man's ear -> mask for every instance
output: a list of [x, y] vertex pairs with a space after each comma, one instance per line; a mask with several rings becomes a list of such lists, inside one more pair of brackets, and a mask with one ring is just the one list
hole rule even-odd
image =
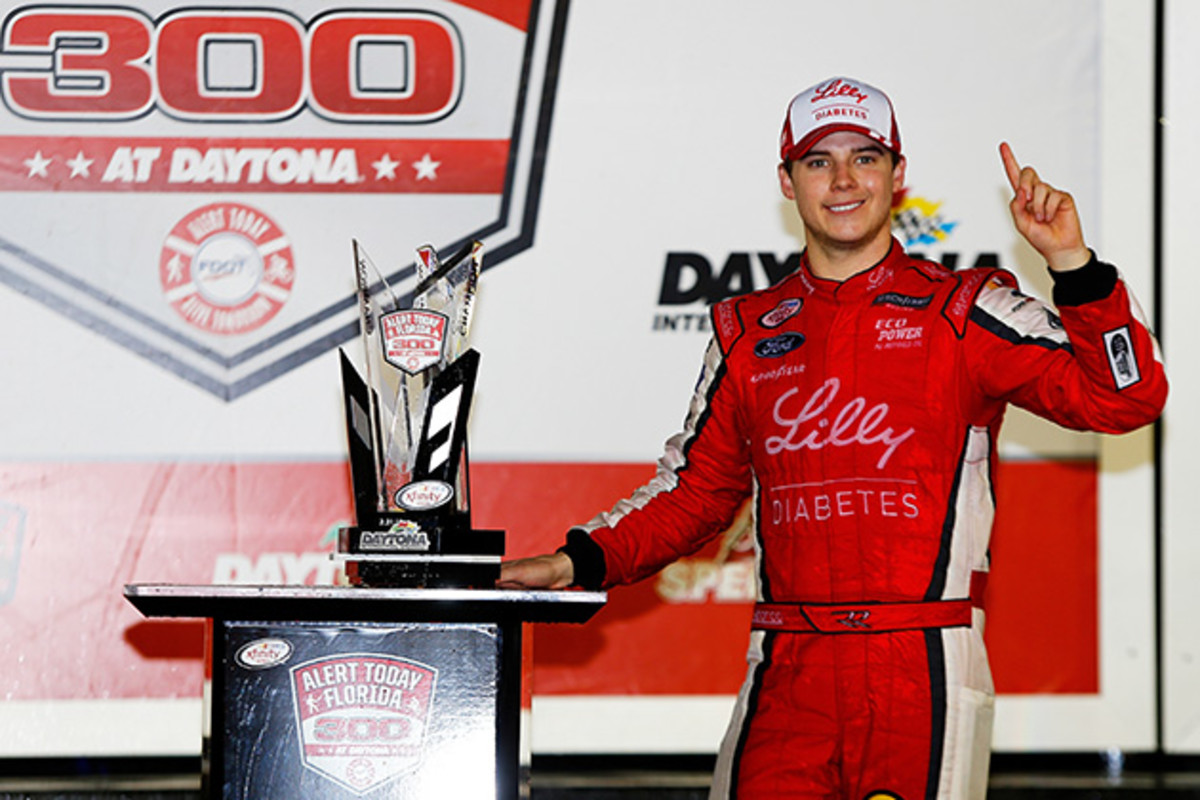
[[894, 191], [898, 191], [904, 188], [904, 184], [907, 162], [905, 157], [901, 156], [897, 158], [893, 173], [893, 183]]
[[791, 176], [785, 163], [778, 164], [778, 172], [780, 183], [781, 192], [788, 200], [795, 200], [795, 191]]

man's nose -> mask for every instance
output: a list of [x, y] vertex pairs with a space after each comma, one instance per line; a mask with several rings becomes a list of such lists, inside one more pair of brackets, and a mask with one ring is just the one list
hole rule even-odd
[[848, 187], [853, 185], [855, 181], [855, 177], [851, 165], [847, 162], [836, 161], [834, 165], [833, 176], [833, 185], [839, 187]]

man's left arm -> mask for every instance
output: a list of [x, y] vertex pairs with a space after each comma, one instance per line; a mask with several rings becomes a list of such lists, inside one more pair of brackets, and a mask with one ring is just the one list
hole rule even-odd
[[1167, 387], [1160, 351], [1137, 304], [1114, 266], [1099, 260], [1084, 242], [1075, 203], [1071, 195], [1049, 185], [1030, 167], [1019, 166], [1008, 144], [1001, 144], [1001, 155], [1014, 196], [1010, 206], [1016, 228], [1045, 259], [1054, 280], [1053, 298], [1059, 314], [1022, 303], [1011, 309], [1000, 293], [984, 291], [975, 310], [980, 327], [1002, 336], [986, 336], [987, 343], [977, 350], [975, 364], [990, 395], [1005, 398], [1067, 426], [1113, 432], [1131, 430], [1156, 419], [1165, 403]]

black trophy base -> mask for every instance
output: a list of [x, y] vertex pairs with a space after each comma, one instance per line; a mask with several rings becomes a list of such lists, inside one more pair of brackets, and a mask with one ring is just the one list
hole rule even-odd
[[335, 560], [341, 562], [350, 585], [377, 588], [455, 588], [492, 589], [499, 577], [500, 563], [505, 547], [505, 531], [472, 529], [461, 525], [462, 519], [452, 519], [449, 524], [438, 524], [437, 520], [425, 520], [423, 525], [405, 519], [382, 529], [350, 527], [341, 529]]
[[382, 556], [357, 558], [353, 556], [341, 556], [346, 577], [351, 585], [372, 588], [444, 588], [493, 589], [500, 574], [500, 561], [498, 557], [493, 559], [464, 561], [434, 557], [394, 559]]
[[339, 531], [338, 552], [348, 554], [399, 554], [423, 556], [501, 556], [505, 553], [505, 530], [475, 529], [457, 519], [444, 520], [415, 518], [411, 520], [397, 516], [371, 520], [371, 525], [343, 527]]

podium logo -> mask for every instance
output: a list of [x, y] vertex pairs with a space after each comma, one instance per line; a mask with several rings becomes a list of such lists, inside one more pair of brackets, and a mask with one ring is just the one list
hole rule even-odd
[[425, 754], [438, 670], [431, 666], [393, 655], [369, 653], [331, 656], [292, 666], [291, 675], [297, 727], [304, 766], [360, 796], [418, 768]]

